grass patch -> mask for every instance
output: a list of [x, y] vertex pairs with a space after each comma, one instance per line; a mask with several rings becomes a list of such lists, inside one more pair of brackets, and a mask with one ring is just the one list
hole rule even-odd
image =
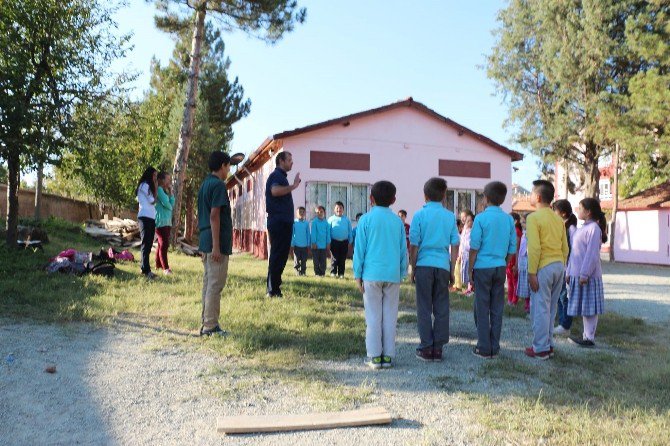
[[[469, 393], [466, 406], [473, 410], [473, 418], [490, 430], [490, 441], [524, 444], [639, 444], [667, 444], [667, 430], [670, 426], [670, 352], [667, 346], [670, 339], [670, 331], [649, 326], [638, 319], [615, 315], [606, 315], [603, 319], [603, 331], [597, 335], [610, 345], [616, 345], [619, 339], [626, 339], [624, 350], [580, 350], [573, 354], [563, 348], [552, 361], [530, 363], [504, 357], [482, 364], [477, 374], [484, 379], [513, 381], [529, 377], [536, 379], [523, 386], [505, 386], [503, 392], [497, 396]], [[501, 418], [503, 412], [523, 415]], [[645, 345], [643, 349], [630, 350], [629, 347]], [[614, 327], [620, 327], [626, 335], [621, 335]], [[650, 341], [648, 337], [653, 333], [655, 342]]]

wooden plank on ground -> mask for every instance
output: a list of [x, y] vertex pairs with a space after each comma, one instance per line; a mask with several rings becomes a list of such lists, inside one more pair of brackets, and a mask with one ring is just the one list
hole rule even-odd
[[350, 411], [339, 412], [286, 415], [237, 416], [219, 417], [217, 424], [217, 431], [221, 433], [232, 434], [288, 431], [322, 429], [326, 429], [369, 425], [390, 424], [393, 419], [387, 410], [381, 407], [368, 408]]

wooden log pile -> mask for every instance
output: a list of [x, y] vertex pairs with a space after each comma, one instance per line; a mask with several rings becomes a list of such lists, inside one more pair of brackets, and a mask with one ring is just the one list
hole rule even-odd
[[[140, 231], [138, 223], [130, 219], [123, 219], [115, 217], [110, 219], [106, 216], [101, 220], [87, 220], [86, 225], [85, 232], [95, 239], [119, 248], [137, 247], [141, 245], [140, 236]], [[179, 237], [177, 243], [177, 249], [190, 256], [197, 256], [200, 254], [197, 246], [193, 246], [185, 242], [184, 237]]]
[[114, 246], [123, 248], [140, 246], [140, 230], [137, 222], [130, 219], [123, 219], [116, 217], [109, 219], [106, 214], [102, 220], [87, 220], [86, 225], [85, 232], [95, 239], [108, 243]]

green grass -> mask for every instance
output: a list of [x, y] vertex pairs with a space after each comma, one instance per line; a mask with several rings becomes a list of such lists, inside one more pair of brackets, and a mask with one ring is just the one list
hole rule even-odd
[[[44, 223], [51, 240], [44, 252], [10, 251], [0, 246], [0, 314], [9, 319], [25, 317], [45, 321], [82, 321], [137, 325], [165, 333], [153, 339], [149, 349], [173, 348], [196, 349], [225, 358], [224, 365], [207, 372], [203, 377], [222, 401], [233, 400], [250, 388], [272, 393], [272, 386], [264, 387], [263, 383], [281, 382], [322, 409], [339, 409], [368, 403], [377, 396], [375, 384], [365, 381], [357, 386], [345, 385], [314, 365], [313, 359], [340, 360], [365, 354], [363, 305], [361, 296], [352, 280], [293, 276], [290, 267], [285, 271], [284, 299], [265, 299], [264, 286], [266, 263], [247, 255], [236, 255], [231, 259], [228, 283], [221, 302], [221, 322], [231, 333], [227, 339], [194, 337], [200, 324], [202, 266], [199, 259], [172, 252], [169, 257], [176, 274], [148, 283], [140, 274], [138, 264], [118, 264], [117, 276], [113, 279], [91, 276], [48, 275], [41, 269], [51, 257], [67, 247], [97, 252], [102, 246], [85, 235], [81, 227], [53, 219]], [[560, 349], [553, 360], [540, 363], [506, 354], [494, 361], [483, 361], [472, 378], [465, 380], [452, 374], [431, 379], [436, 391], [453, 393], [472, 417], [472, 423], [484, 427], [473, 441], [478, 443], [549, 444], [667, 444], [670, 414], [670, 330], [646, 324], [641, 320], [609, 313], [601, 317], [598, 328], [598, 350]], [[402, 285], [400, 323], [415, 324], [413, 284]], [[472, 298], [451, 293], [451, 310], [472, 312]], [[521, 305], [505, 309], [507, 317], [526, 317]], [[581, 322], [577, 318], [572, 332], [581, 332]], [[497, 388], [493, 394], [479, 389]], [[479, 385], [486, 380], [491, 386]]]
[[[598, 340], [602, 343], [600, 348], [572, 353], [562, 348], [553, 360], [541, 363], [503, 357], [497, 360], [484, 363], [478, 370], [479, 378], [491, 380], [501, 386], [496, 396], [481, 394], [471, 389], [465, 393], [466, 405], [474, 411], [474, 418], [491, 430], [491, 439], [518, 444], [638, 444], [667, 444], [670, 425], [670, 331], [647, 325], [642, 320], [607, 313], [599, 323]], [[513, 381], [524, 380], [524, 386], [512, 386]], [[605, 348], [604, 343], [617, 347]]]

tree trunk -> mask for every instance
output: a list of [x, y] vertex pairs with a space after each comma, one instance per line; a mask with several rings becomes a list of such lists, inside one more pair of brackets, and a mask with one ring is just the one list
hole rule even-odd
[[613, 194], [612, 221], [611, 221], [609, 238], [610, 246], [609, 257], [611, 263], [615, 261], [614, 247], [616, 224], [616, 218], [618, 210], [618, 193], [619, 171], [619, 160], [620, 148], [618, 142], [615, 147], [615, 152], [613, 161], [614, 167], [614, 175]]
[[195, 227], [194, 210], [194, 204], [195, 200], [193, 188], [189, 187], [186, 191], [185, 202], [186, 208], [185, 219], [184, 236], [186, 243], [192, 244]]
[[584, 155], [585, 159], [584, 166], [585, 170], [584, 191], [584, 197], [599, 198], [599, 184], [600, 174], [598, 165], [599, 159], [599, 153], [597, 145], [590, 141], [586, 143]]
[[[173, 228], [179, 228], [180, 226], [183, 188], [187, 166], [195, 112], [201, 58], [200, 54], [203, 37], [206, 12], [205, 4], [201, 2], [197, 8], [193, 38], [187, 88], [187, 94], [180, 134], [172, 175], [173, 179], [172, 190], [175, 197], [175, 203], [173, 209]], [[172, 244], [176, 247], [177, 231], [172, 234]]]
[[18, 197], [20, 182], [20, 162], [18, 154], [12, 154], [7, 158], [8, 176], [7, 201], [6, 237], [6, 246], [12, 248], [16, 247], [17, 237], [17, 231], [19, 212], [19, 202]]
[[41, 218], [42, 193], [43, 191], [43, 177], [44, 167], [43, 163], [39, 163], [37, 171], [37, 179], [35, 189], [35, 201], [34, 218], [39, 221]]

